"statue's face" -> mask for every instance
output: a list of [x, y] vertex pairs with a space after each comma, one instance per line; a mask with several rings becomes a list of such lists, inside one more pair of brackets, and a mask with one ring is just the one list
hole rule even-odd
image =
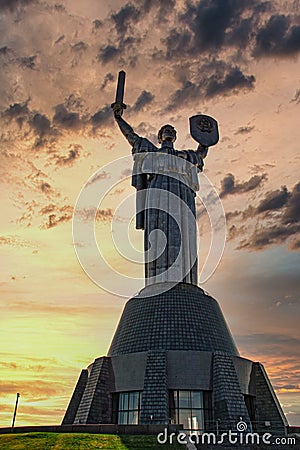
[[171, 142], [175, 142], [176, 138], [176, 130], [171, 126], [167, 125], [161, 129], [159, 138], [160, 142], [168, 141]]

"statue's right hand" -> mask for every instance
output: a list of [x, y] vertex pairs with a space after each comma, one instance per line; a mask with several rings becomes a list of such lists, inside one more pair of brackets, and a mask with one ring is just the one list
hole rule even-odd
[[116, 103], [112, 105], [112, 109], [113, 109], [114, 116], [116, 119], [121, 117], [123, 113], [123, 109], [122, 105]]

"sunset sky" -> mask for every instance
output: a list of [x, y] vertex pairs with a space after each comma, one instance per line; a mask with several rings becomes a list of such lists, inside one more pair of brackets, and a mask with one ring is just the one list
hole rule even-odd
[[[113, 120], [110, 105], [114, 100], [118, 70], [124, 69], [127, 73], [125, 96], [127, 107], [124, 116], [139, 134], [157, 143], [156, 134], [161, 125], [171, 122], [178, 131], [177, 149], [197, 149], [197, 144], [189, 134], [188, 118], [198, 113], [208, 114], [218, 119], [221, 142], [210, 150], [205, 162], [205, 174], [220, 196], [227, 218], [227, 240], [222, 260], [213, 275], [202, 285], [220, 304], [242, 356], [264, 363], [290, 424], [300, 425], [300, 334], [299, 330], [300, 304], [300, 239], [299, 118], [300, 96], [300, 2], [249, 0], [81, 0], [0, 0], [1, 41], [0, 45], [1, 199], [1, 235], [0, 426], [10, 426], [17, 391], [21, 394], [16, 425], [59, 424], [62, 419], [81, 369], [98, 357], [106, 354], [126, 298], [105, 291], [89, 278], [77, 260], [72, 237], [72, 217], [76, 200], [82, 188], [98, 169], [112, 187], [97, 214], [96, 235], [113, 269], [99, 268], [99, 278], [104, 280], [114, 276], [114, 270], [142, 278], [142, 264], [131, 265], [112, 248], [110, 224], [117, 206], [135, 191], [130, 185], [130, 167], [122, 169], [124, 177], [115, 185], [103, 167], [130, 154], [130, 149]], [[200, 252], [210, 246], [209, 220], [199, 212]], [[141, 249], [143, 233], [130, 227], [131, 240]], [[116, 283], [116, 288], [122, 291], [124, 285]]]

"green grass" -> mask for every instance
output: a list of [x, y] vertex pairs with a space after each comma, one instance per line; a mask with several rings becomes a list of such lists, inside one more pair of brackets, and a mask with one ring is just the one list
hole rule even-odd
[[26, 433], [22, 434], [4, 434], [0, 435], [0, 449], [3, 450], [91, 450], [95, 449], [112, 450], [183, 450], [185, 447], [176, 443], [172, 445], [168, 444], [161, 445], [157, 443], [156, 436], [139, 436], [123, 435], [121, 436], [113, 435], [93, 434], [81, 433]]

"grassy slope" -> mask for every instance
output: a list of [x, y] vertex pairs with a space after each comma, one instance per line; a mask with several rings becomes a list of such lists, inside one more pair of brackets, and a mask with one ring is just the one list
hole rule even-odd
[[112, 450], [182, 450], [186, 447], [178, 444], [169, 445], [167, 444], [162, 445], [157, 443], [156, 436], [132, 436], [128, 435], [124, 436], [109, 435], [89, 434], [80, 433], [76, 434], [68, 433], [26, 433], [22, 434], [12, 434], [0, 435], [0, 449], [3, 450], [91, 450], [95, 449]]

